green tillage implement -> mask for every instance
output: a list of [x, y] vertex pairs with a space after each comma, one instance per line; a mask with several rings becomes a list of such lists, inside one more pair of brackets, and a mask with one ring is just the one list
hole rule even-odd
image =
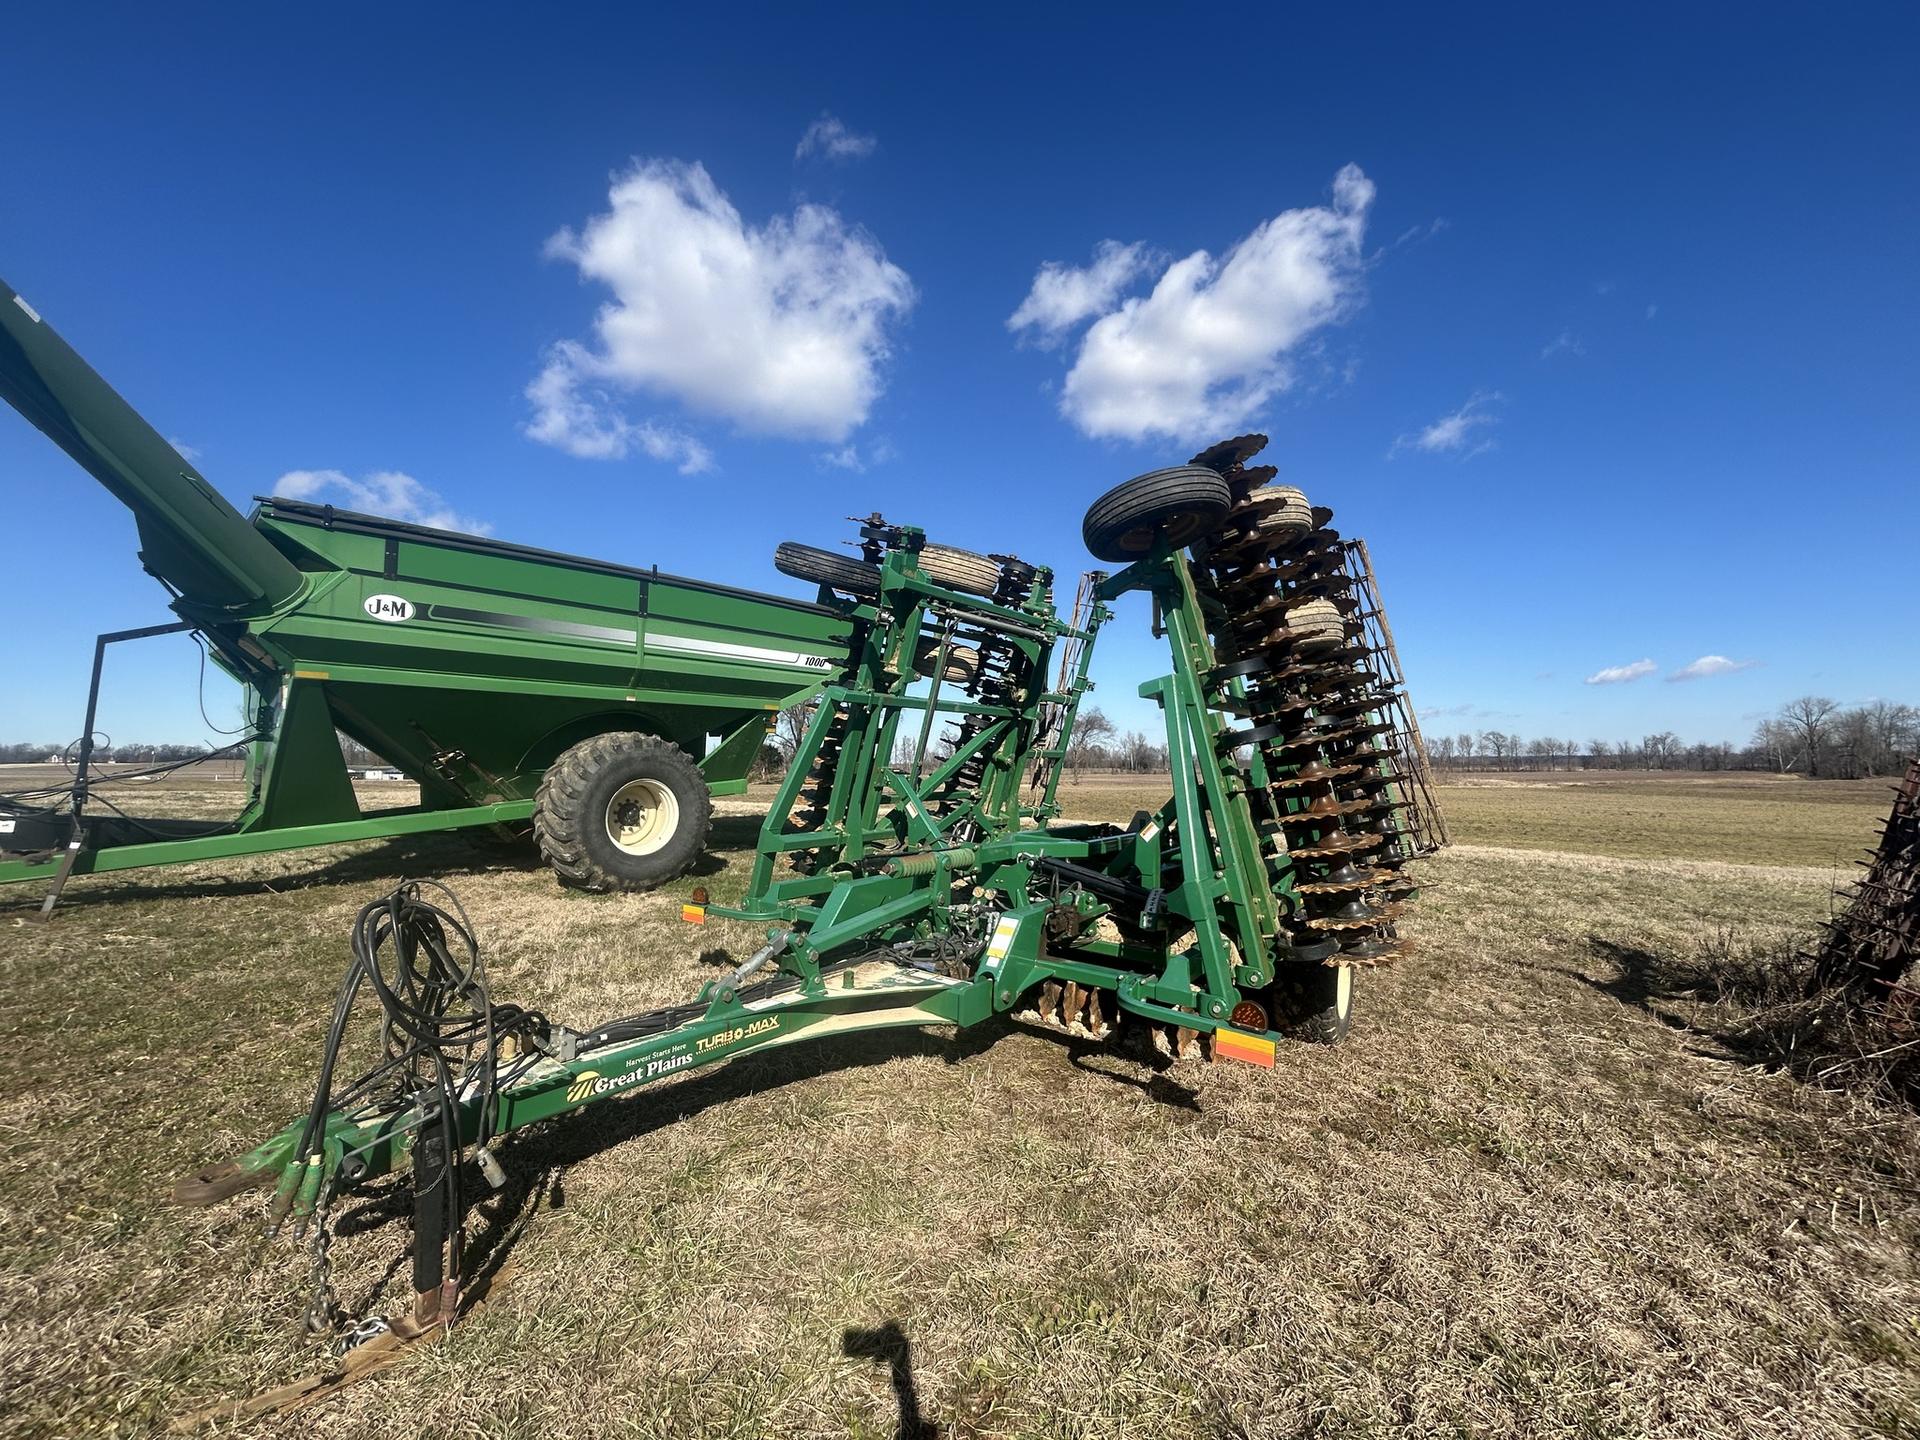
[[[766, 944], [690, 1002], [578, 1032], [486, 999], [477, 961], [450, 961], [415, 893], [386, 902], [402, 969], [438, 980], [383, 980], [380, 993], [438, 997], [402, 1015], [386, 997], [386, 1035], [428, 1036], [344, 1088], [330, 1079], [340, 1020], [311, 1112], [252, 1150], [181, 1180], [176, 1199], [204, 1205], [258, 1185], [273, 1187], [272, 1219], [319, 1227], [339, 1194], [407, 1164], [415, 1176], [414, 1335], [440, 1327], [458, 1311], [442, 1252], [464, 1213], [439, 1184], [468, 1146], [497, 1186], [494, 1137], [748, 1051], [880, 1027], [969, 1026], [1009, 1012], [1100, 1038], [1121, 1022], [1145, 1039], [1174, 1033], [1178, 1050], [1272, 1066], [1284, 1034], [1335, 1042], [1346, 1034], [1354, 971], [1405, 951], [1393, 920], [1415, 891], [1403, 867], [1430, 844], [1405, 818], [1408, 769], [1391, 719], [1406, 703], [1369, 663], [1366, 629], [1379, 597], [1341, 566], [1345, 546], [1319, 511], [1243, 464], [1264, 440], [1248, 436], [1114, 490], [1089, 512], [1086, 537], [1097, 556], [1134, 562], [1096, 582], [1069, 622], [1055, 614], [1049, 570], [927, 545], [919, 529], [866, 522], [862, 560], [783, 545], [783, 569], [819, 576], [852, 596], [852, 659], [828, 687], [765, 823], [742, 903], [711, 907], [698, 889], [684, 915], [762, 924]], [[1054, 791], [1109, 600], [1132, 589], [1149, 592], [1169, 644], [1172, 672], [1141, 687], [1164, 711], [1174, 794], [1125, 826], [1054, 823]], [[340, 1015], [349, 1011], [358, 973], [386, 974], [359, 930]]]
[[[178, 623], [100, 637], [75, 781], [62, 794], [0, 804], [0, 883], [107, 871], [472, 826], [534, 827], [561, 878], [593, 888], [646, 888], [683, 871], [704, 845], [709, 794], [739, 793], [778, 710], [807, 700], [845, 661], [849, 623], [843, 607], [803, 602], [287, 500], [263, 500], [248, 523], [11, 290], [0, 284], [0, 393], [135, 513], [144, 567], [168, 588]], [[243, 812], [232, 822], [131, 819], [113, 812], [91, 769], [95, 703], [106, 646], [115, 641], [190, 629], [246, 693], [250, 787]], [[418, 806], [362, 813], [335, 735], [348, 734], [420, 786]]]

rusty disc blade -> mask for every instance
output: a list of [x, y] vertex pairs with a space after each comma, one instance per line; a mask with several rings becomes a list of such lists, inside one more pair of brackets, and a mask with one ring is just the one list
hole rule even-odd
[[1206, 467], [1224, 475], [1228, 471], [1241, 466], [1264, 449], [1268, 443], [1268, 436], [1257, 433], [1251, 433], [1218, 442], [1197, 453], [1188, 464]]

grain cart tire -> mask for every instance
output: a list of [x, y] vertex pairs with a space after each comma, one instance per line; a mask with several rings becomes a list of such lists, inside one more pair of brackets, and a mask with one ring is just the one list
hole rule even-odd
[[778, 545], [774, 560], [775, 566], [781, 573], [858, 596], [871, 596], [878, 593], [880, 586], [880, 570], [868, 562], [797, 542], [787, 541]]
[[1083, 540], [1089, 552], [1100, 559], [1118, 563], [1132, 562], [1147, 554], [1162, 535], [1177, 549], [1219, 528], [1233, 503], [1229, 485], [1217, 472], [1200, 466], [1188, 465], [1152, 471], [1125, 482], [1100, 497], [1088, 508], [1083, 521]]
[[596, 892], [650, 890], [685, 873], [705, 847], [711, 820], [711, 797], [705, 781], [691, 756], [667, 740], [631, 732], [612, 732], [571, 746], [546, 772], [538, 789], [534, 828], [543, 855], [563, 884]]
[[1349, 965], [1325, 966], [1287, 965], [1276, 978], [1273, 991], [1278, 1007], [1280, 1024], [1301, 1039], [1317, 1044], [1336, 1045], [1348, 1038], [1352, 1014], [1353, 992], [1353, 967]]
[[983, 596], [991, 596], [999, 584], [1000, 566], [985, 556], [959, 548], [927, 543], [919, 553], [920, 569], [934, 582], [949, 589], [963, 591]]

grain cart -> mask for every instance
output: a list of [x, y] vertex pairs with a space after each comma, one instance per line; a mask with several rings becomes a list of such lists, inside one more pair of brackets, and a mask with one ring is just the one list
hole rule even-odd
[[[695, 888], [683, 918], [757, 923], [764, 943], [687, 1003], [576, 1030], [487, 997], [477, 944], [461, 916], [428, 891], [406, 889], [364, 911], [311, 1109], [255, 1149], [184, 1178], [174, 1192], [182, 1203], [208, 1204], [254, 1186], [272, 1187], [271, 1223], [311, 1227], [318, 1280], [311, 1319], [335, 1320], [324, 1268], [328, 1211], [341, 1194], [406, 1165], [413, 1173], [415, 1309], [378, 1335], [380, 1349], [439, 1330], [459, 1311], [460, 1156], [473, 1146], [480, 1172], [505, 1183], [494, 1148], [504, 1134], [749, 1051], [881, 1027], [971, 1026], [1005, 1014], [1073, 1032], [1272, 1066], [1285, 1032], [1333, 1043], [1348, 1033], [1354, 972], [1406, 953], [1396, 922], [1416, 891], [1408, 865], [1439, 841], [1372, 571], [1305, 498], [1248, 462], [1265, 440], [1246, 436], [1114, 489], [1089, 510], [1083, 534], [1092, 553], [1126, 568], [1090, 577], [1070, 618], [1059, 618], [1048, 569], [929, 545], [920, 529], [867, 519], [859, 558], [787, 544], [777, 563], [851, 599], [851, 658], [832, 678], [766, 822], [740, 899], [721, 906]], [[1131, 590], [1151, 595], [1172, 668], [1140, 689], [1163, 710], [1172, 775], [1171, 798], [1123, 825], [1059, 823], [1056, 787], [1110, 600]], [[347, 1021], [362, 987], [380, 996], [382, 1042], [376, 1069], [342, 1084], [333, 1075]]]
[[[705, 844], [712, 794], [739, 793], [777, 710], [804, 700], [844, 663], [850, 621], [833, 608], [294, 501], [268, 498], [244, 519], [20, 298], [0, 284], [0, 393], [135, 513], [144, 567], [169, 590], [177, 622], [99, 636], [73, 781], [55, 790], [0, 798], [0, 882], [52, 879], [49, 911], [66, 876], [464, 827], [531, 827], [562, 880], [595, 889], [644, 889], [683, 872]], [[91, 771], [95, 710], [106, 647], [119, 641], [192, 631], [215, 663], [245, 688], [250, 790], [233, 822], [137, 819], [120, 814]], [[418, 806], [362, 813], [335, 733], [350, 735], [420, 786]]]

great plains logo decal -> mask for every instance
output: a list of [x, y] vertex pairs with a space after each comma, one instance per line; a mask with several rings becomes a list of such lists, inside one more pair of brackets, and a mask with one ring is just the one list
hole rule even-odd
[[362, 609], [373, 619], [389, 623], [399, 623], [412, 619], [416, 612], [414, 605], [404, 598], [389, 594], [376, 594], [365, 598]]
[[571, 1081], [566, 1098], [568, 1104], [577, 1104], [615, 1092], [691, 1065], [694, 1059], [692, 1052], [665, 1054], [648, 1059], [644, 1066], [620, 1075], [607, 1076], [593, 1070], [582, 1071]]

